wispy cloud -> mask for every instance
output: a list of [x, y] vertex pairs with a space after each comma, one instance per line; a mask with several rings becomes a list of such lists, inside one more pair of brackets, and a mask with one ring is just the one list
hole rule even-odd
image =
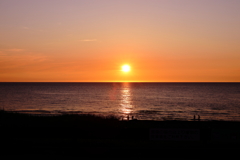
[[97, 41], [97, 39], [84, 39], [80, 41], [86, 42], [90, 42]]
[[40, 29], [36, 29], [24, 26], [25, 27], [20, 27], [24, 30], [33, 31], [40, 32], [44, 32], [44, 30]]
[[29, 30], [31, 28], [27, 27], [22, 27], [22, 29]]
[[0, 52], [0, 59], [1, 57], [0, 62], [1, 62], [3, 57], [7, 55], [1, 51]]
[[9, 49], [5, 49], [5, 51], [14, 52], [19, 52], [24, 51], [24, 49], [16, 48], [13, 48]]
[[0, 72], [5, 73], [10, 73], [22, 71], [28, 71], [32, 70], [35, 71], [41, 69], [42, 66], [45, 66], [45, 62], [48, 61], [48, 57], [45, 56], [40, 54], [31, 53], [27, 53], [23, 52], [22, 54], [15, 52], [11, 54], [2, 54], [2, 52], [0, 52]]

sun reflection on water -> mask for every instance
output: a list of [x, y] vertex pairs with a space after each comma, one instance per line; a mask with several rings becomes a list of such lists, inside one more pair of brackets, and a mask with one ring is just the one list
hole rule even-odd
[[121, 107], [121, 112], [123, 113], [124, 117], [125, 120], [127, 118], [125, 117], [132, 115], [133, 111], [133, 107], [131, 98], [132, 94], [131, 96], [130, 84], [128, 83], [123, 83], [122, 89], [121, 92], [121, 103], [120, 101], [121, 105], [120, 103]]

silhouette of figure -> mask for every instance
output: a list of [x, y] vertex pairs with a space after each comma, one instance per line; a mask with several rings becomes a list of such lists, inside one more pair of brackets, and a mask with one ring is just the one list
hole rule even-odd
[[127, 120], [129, 121], [129, 116], [128, 114]]
[[198, 115], [198, 121], [200, 121], [200, 115]]
[[195, 122], [196, 119], [195, 114], [193, 119]]
[[132, 117], [132, 121], [138, 120], [136, 118], [135, 120], [133, 115]]

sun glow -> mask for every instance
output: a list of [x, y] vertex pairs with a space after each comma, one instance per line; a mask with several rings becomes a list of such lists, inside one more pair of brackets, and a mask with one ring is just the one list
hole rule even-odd
[[123, 65], [122, 67], [122, 71], [124, 72], [128, 72], [132, 69], [131, 68], [130, 66], [126, 64], [127, 65]]

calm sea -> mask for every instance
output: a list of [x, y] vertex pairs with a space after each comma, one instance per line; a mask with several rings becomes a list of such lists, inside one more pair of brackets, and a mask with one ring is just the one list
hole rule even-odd
[[89, 113], [93, 114], [110, 115], [116, 115], [125, 119], [129, 115], [131, 120], [132, 117], [142, 120], [191, 120], [196, 114], [196, 119], [200, 116], [201, 120], [213, 120], [236, 121], [240, 121], [240, 83], [0, 83], [0, 108], [9, 111], [15, 111], [36, 114], [62, 114], [66, 113], [81, 114]]

